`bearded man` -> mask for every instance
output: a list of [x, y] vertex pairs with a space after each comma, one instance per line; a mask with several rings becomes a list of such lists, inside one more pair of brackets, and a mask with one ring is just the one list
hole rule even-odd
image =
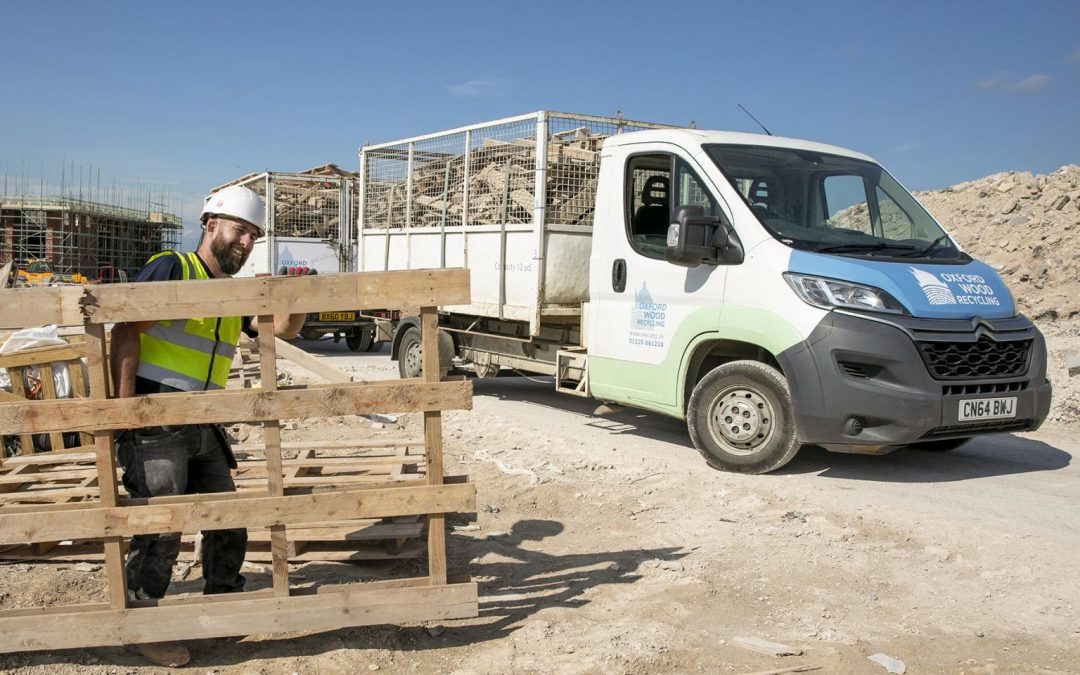
[[[181, 320], [120, 323], [112, 331], [111, 363], [115, 396], [126, 397], [179, 391], [190, 392], [224, 388], [241, 330], [254, 336], [258, 321], [252, 317], [212, 317]], [[186, 494], [236, 491], [231, 472], [237, 466], [223, 429], [216, 424], [145, 427], [120, 433], [117, 439], [117, 458], [124, 470], [123, 483], [132, 497], [145, 498]], [[249, 257], [255, 241], [264, 235], [264, 205], [259, 195], [246, 187], [231, 186], [207, 197], [201, 217], [204, 232], [195, 252], [166, 251], [151, 257], [136, 278], [135, 282], [227, 278], [238, 272]], [[166, 593], [180, 548], [180, 532], [134, 536], [126, 561], [128, 592], [133, 599], [162, 598]], [[203, 531], [202, 560], [204, 595], [243, 591], [245, 580], [240, 572], [246, 550], [246, 529]], [[136, 646], [147, 658], [160, 665], [176, 667], [191, 659], [186, 648], [176, 643], [155, 643]], [[303, 326], [305, 313], [274, 316], [274, 334], [285, 339], [295, 337]]]

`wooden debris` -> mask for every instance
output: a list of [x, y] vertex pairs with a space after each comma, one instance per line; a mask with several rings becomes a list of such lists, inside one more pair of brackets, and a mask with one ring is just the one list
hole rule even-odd
[[771, 656], [781, 657], [782, 656], [796, 656], [801, 655], [804, 651], [780, 643], [753, 637], [735, 637], [730, 644], [746, 649]]
[[741, 675], [783, 675], [789, 673], [796, 673], [820, 670], [823, 666], [813, 665], [801, 665], [763, 671], [756, 671], [748, 673], [744, 673]]
[[[414, 153], [410, 204], [406, 194], [409, 184], [407, 177], [381, 178], [377, 171], [369, 173], [365, 186], [365, 227], [384, 228], [528, 223], [532, 223], [536, 184], [536, 139], [529, 137], [506, 141], [488, 138], [465, 154]], [[547, 222], [567, 224], [591, 224], [601, 144], [608, 135], [592, 133], [583, 127], [553, 135], [547, 145], [546, 196]], [[401, 150], [392, 148], [369, 151], [368, 162], [401, 161]], [[464, 213], [466, 189], [468, 193], [468, 214]]]

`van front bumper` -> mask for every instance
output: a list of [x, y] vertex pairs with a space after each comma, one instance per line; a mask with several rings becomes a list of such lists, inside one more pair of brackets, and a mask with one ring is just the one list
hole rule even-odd
[[[924, 441], [1038, 429], [1049, 413], [1052, 388], [1046, 376], [1046, 350], [1044, 337], [1025, 316], [1002, 320], [933, 320], [904, 317], [869, 317], [834, 310], [825, 317], [808, 338], [777, 356], [791, 389], [799, 438], [802, 443], [866, 449]], [[1011, 417], [968, 421], [959, 419], [962, 401], [1016, 397]]]

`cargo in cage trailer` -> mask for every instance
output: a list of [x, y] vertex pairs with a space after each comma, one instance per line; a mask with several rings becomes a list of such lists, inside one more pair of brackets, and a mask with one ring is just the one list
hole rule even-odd
[[[296, 173], [267, 171], [249, 174], [211, 189], [211, 194], [231, 185], [245, 186], [259, 194], [265, 202], [264, 238], [257, 240], [247, 261], [236, 276], [247, 277], [288, 273], [290, 268], [303, 268], [324, 274], [355, 271], [355, 246], [353, 233], [356, 214], [357, 175], [330, 163]], [[336, 311], [313, 313], [308, 316], [302, 334], [305, 339], [318, 339], [329, 334], [337, 341], [344, 338], [352, 351], [377, 351], [390, 336], [389, 312], [364, 308], [344, 307]]]
[[[871, 157], [839, 147], [776, 136], [683, 128], [621, 119], [543, 111], [361, 148], [358, 268], [365, 271], [464, 266], [471, 272], [472, 304], [441, 308], [440, 361], [442, 369], [469, 365], [481, 377], [495, 376], [503, 368], [553, 376], [557, 390], [685, 419], [692, 443], [715, 468], [761, 474], [782, 467], [806, 443], [836, 451], [875, 453], [910, 444], [930, 450], [951, 450], [976, 435], [1038, 429], [1048, 413], [1051, 393], [1043, 335], [1021, 314], [996, 270], [968, 255], [900, 184]], [[396, 324], [392, 352], [403, 378], [420, 374], [420, 357], [415, 316]]]

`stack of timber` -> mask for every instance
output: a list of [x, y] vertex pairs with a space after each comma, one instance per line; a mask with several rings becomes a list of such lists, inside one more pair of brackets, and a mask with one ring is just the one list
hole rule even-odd
[[[0, 545], [32, 545], [37, 555], [46, 556], [61, 542], [95, 542], [104, 552], [106, 603], [0, 610], [0, 648], [3, 652], [71, 648], [270, 633], [321, 630], [385, 623], [401, 624], [477, 616], [477, 585], [447, 575], [445, 515], [475, 511], [475, 487], [464, 478], [443, 475], [441, 411], [471, 408], [471, 387], [467, 381], [440, 382], [437, 342], [437, 305], [469, 303], [469, 276], [465, 269], [120, 284], [92, 288], [60, 287], [0, 292], [0, 330], [48, 324], [83, 327], [86, 336], [78, 349], [87, 363], [88, 397], [59, 400], [6, 400], [0, 403], [0, 435], [86, 433], [92, 437], [93, 471], [86, 473], [85, 452], [24, 455], [7, 459], [0, 497], [23, 492], [24, 474], [38, 474], [33, 482], [55, 492], [44, 504], [26, 493], [0, 505]], [[105, 325], [117, 322], [237, 315], [259, 316], [260, 388], [149, 395], [126, 399], [109, 399]], [[348, 382], [278, 389], [273, 314], [330, 311], [348, 297], [357, 306], [371, 297], [420, 308], [424, 365], [422, 378], [380, 383]], [[135, 499], [124, 496], [118, 484], [112, 437], [115, 430], [150, 426], [240, 422], [263, 424], [263, 441], [258, 448], [246, 448], [238, 492]], [[264, 532], [271, 572], [268, 587], [212, 598], [186, 594], [159, 600], [134, 600], [128, 596], [124, 571], [125, 542], [133, 535], [238, 528]], [[341, 535], [359, 540], [377, 533], [385, 540], [403, 540], [420, 522], [427, 530], [427, 575], [414, 578], [291, 589], [288, 562], [298, 540], [313, 543]], [[420, 412], [424, 417], [423, 456], [411, 473], [410, 438], [379, 456], [336, 447], [294, 448], [280, 441], [280, 420], [395, 412]]]
[[[331, 163], [294, 173], [276, 172], [252, 173], [213, 188], [212, 193], [231, 185], [243, 185], [256, 191], [271, 205], [272, 212], [267, 220], [277, 237], [337, 238], [344, 199], [346, 208], [355, 210], [354, 197], [359, 174], [344, 170]], [[267, 179], [269, 175], [272, 194], [267, 200]], [[345, 183], [349, 184], [350, 190], [342, 190]]]
[[[442, 225], [473, 225], [532, 223], [536, 184], [536, 138], [522, 138], [506, 141], [488, 138], [465, 154], [423, 152], [414, 155], [411, 206], [406, 198], [411, 183], [404, 177], [398, 180], [369, 179], [366, 189], [366, 221], [373, 227], [432, 227]], [[592, 133], [584, 127], [550, 135], [547, 147], [546, 195], [548, 223], [591, 224], [601, 145], [608, 135]], [[466, 186], [468, 193], [468, 215], [464, 214]], [[465, 186], [466, 160], [468, 164], [468, 182]]]

